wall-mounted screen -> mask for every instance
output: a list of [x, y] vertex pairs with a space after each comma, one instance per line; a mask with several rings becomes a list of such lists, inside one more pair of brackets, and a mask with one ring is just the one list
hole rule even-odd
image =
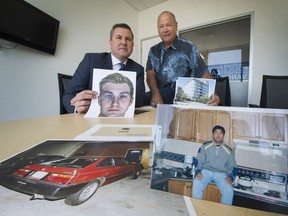
[[57, 38], [59, 26], [60, 22], [56, 19], [23, 0], [0, 0], [0, 6], [1, 10], [0, 17], [0, 38], [1, 38], [17, 43], [45, 52], [49, 53], [54, 55], [56, 48]]

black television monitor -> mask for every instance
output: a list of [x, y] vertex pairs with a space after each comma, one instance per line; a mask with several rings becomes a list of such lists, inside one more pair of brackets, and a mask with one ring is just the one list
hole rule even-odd
[[0, 38], [1, 38], [17, 43], [54, 55], [56, 48], [57, 39], [59, 26], [60, 22], [56, 19], [23, 0], [0, 0], [0, 6], [1, 10], [0, 15]]

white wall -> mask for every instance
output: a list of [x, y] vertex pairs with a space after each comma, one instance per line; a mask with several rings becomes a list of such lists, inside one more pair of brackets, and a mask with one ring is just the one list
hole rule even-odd
[[132, 59], [138, 61], [138, 12], [122, 0], [86, 0], [82, 1], [76, 0], [51, 0], [47, 1], [37, 0], [27, 0], [27, 1], [60, 21], [60, 29], [58, 37], [57, 49], [54, 56], [20, 45], [15, 49], [6, 49], [0, 50], [0, 121], [32, 118], [59, 114], [59, 103], [58, 90], [57, 73], [73, 74], [76, 68], [86, 52], [101, 52], [110, 51], [108, 43], [110, 30], [113, 24], [121, 22], [125, 22], [131, 26], [135, 36], [135, 43], [134, 52], [131, 56]]
[[250, 60], [251, 68], [250, 72], [248, 96], [248, 103], [259, 104], [260, 98], [260, 94], [262, 83], [262, 74], [288, 75], [287, 61], [288, 57], [288, 44], [287, 40], [288, 36], [288, 0], [170, 0], [168, 1], [139, 13], [139, 30], [140, 40], [157, 35], [157, 17], [163, 10], [168, 10], [174, 13], [178, 22], [178, 29], [181, 30], [220, 21], [239, 16], [253, 13], [252, 35], [251, 42], [252, 50]]

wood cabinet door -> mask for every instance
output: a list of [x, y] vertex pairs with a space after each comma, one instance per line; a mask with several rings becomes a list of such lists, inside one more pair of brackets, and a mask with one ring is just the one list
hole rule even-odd
[[285, 128], [287, 128], [287, 115], [280, 115], [272, 114], [274, 115], [264, 114], [260, 114], [260, 137], [263, 139], [270, 141], [275, 141], [278, 143], [280, 142], [278, 141], [285, 143], [285, 140], [287, 143], [287, 134], [285, 134]]
[[169, 180], [168, 185], [168, 192], [170, 192], [176, 194], [183, 195], [191, 197], [192, 195], [192, 182], [176, 180], [171, 179], [173, 180]]
[[217, 111], [216, 118], [215, 126], [216, 125], [220, 125], [224, 127], [226, 132], [225, 135], [224, 139], [227, 145], [229, 145], [232, 149], [233, 147], [232, 132], [232, 122], [231, 117], [232, 113], [224, 111]]
[[194, 128], [195, 114], [195, 110], [190, 109], [186, 109], [176, 108], [174, 117], [173, 132], [173, 137], [176, 138], [180, 139], [189, 140], [189, 141], [194, 140]]
[[205, 142], [212, 139], [212, 129], [215, 123], [216, 115], [216, 111], [210, 110], [196, 110], [195, 123], [195, 141], [198, 142]]
[[192, 197], [192, 182], [186, 182], [185, 186], [184, 187], [184, 196]]
[[259, 134], [258, 129], [259, 131], [258, 124], [258, 113], [236, 112], [234, 112], [233, 115], [233, 138], [243, 139], [254, 140], [258, 140], [259, 138]]
[[[174, 179], [170, 179], [168, 183], [168, 192], [180, 195], [184, 195], [187, 196], [192, 197], [192, 187], [193, 183], [190, 181], [185, 181]], [[222, 196], [220, 191], [215, 184], [208, 184], [208, 185], [204, 191], [203, 194], [203, 199], [209, 201], [217, 202], [221, 203], [221, 196]]]
[[203, 194], [203, 198], [204, 200], [216, 202], [221, 203], [221, 198], [222, 196], [220, 191], [217, 187], [216, 185], [212, 184], [208, 184], [208, 185], [204, 191]]

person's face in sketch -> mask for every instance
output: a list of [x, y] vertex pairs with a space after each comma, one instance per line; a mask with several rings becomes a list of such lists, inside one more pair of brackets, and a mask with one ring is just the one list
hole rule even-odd
[[100, 112], [99, 117], [124, 117], [126, 112], [133, 101], [133, 97], [131, 97], [130, 89], [127, 83], [118, 83], [116, 84], [109, 82], [105, 84], [104, 83], [102, 91], [98, 98], [98, 103], [100, 107]]
[[158, 27], [158, 33], [160, 37], [164, 43], [166, 47], [166, 48], [170, 47], [172, 43], [176, 37], [178, 26], [177, 28], [177, 23], [174, 19], [171, 14], [167, 13], [162, 13], [158, 18], [157, 29]]
[[213, 139], [216, 144], [221, 144], [224, 138], [224, 133], [221, 131], [223, 130], [217, 129], [213, 132]]
[[113, 35], [109, 42], [110, 46], [111, 52], [114, 56], [122, 62], [126, 61], [133, 51], [133, 47], [134, 45], [133, 40], [133, 36], [130, 30], [123, 28], [117, 27], [119, 28], [115, 28]]

